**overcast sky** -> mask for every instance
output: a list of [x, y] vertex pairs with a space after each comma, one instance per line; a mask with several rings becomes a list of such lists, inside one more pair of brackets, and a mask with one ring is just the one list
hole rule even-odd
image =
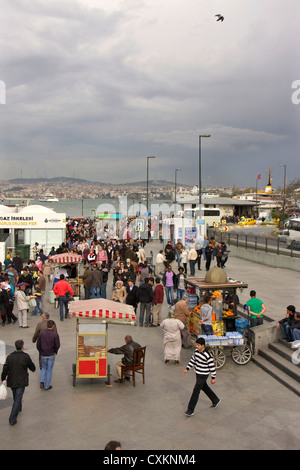
[[[147, 156], [153, 155], [157, 158], [150, 161], [149, 178], [174, 180], [175, 168], [181, 168], [177, 183], [198, 184], [198, 135], [209, 133], [211, 137], [202, 139], [202, 185], [255, 186], [257, 175], [262, 174], [258, 188], [266, 186], [270, 164], [274, 187], [282, 186], [284, 173], [280, 164], [286, 164], [288, 181], [300, 178], [299, 151], [300, 105], [292, 103], [292, 83], [300, 79], [299, 54], [300, 0], [34, 0], [0, 0], [1, 9], [0, 30], [0, 79], [6, 86], [6, 104], [0, 104], [0, 130], [1, 178], [28, 177], [78, 176], [89, 180], [116, 183], [145, 180]], [[218, 12], [225, 16], [224, 22], [216, 22]]]

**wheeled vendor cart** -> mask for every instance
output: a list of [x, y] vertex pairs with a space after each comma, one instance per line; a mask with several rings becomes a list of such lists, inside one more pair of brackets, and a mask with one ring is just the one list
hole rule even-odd
[[[226, 282], [218, 283], [206, 282], [203, 278], [186, 278], [186, 283], [191, 296], [196, 298], [195, 302], [198, 306], [190, 310], [192, 319], [190, 333], [197, 337], [201, 336], [205, 338], [206, 345], [210, 348], [217, 369], [223, 367], [228, 356], [231, 355], [232, 360], [239, 365], [245, 365], [252, 359], [252, 345], [250, 341], [249, 328], [249, 314], [248, 310], [248, 320], [241, 318], [237, 311], [237, 289], [247, 288], [248, 284], [240, 281], [230, 280]], [[207, 293], [212, 296], [217, 292], [216, 299], [220, 299], [219, 304], [221, 309], [219, 313], [219, 317], [213, 321], [214, 335], [203, 335], [199, 321], [200, 319], [200, 309], [204, 294]], [[229, 295], [231, 299], [231, 305], [230, 310], [225, 300]], [[235, 327], [238, 323], [239, 327]]]
[[76, 386], [76, 379], [87, 378], [102, 378], [107, 379], [106, 385], [111, 387], [110, 380], [110, 366], [107, 359], [108, 341], [108, 324], [114, 324], [133, 325], [135, 321], [135, 312], [132, 306], [105, 299], [93, 299], [91, 300], [86, 300], [70, 302], [69, 309], [70, 315], [76, 318], [76, 362], [72, 366], [73, 386]]

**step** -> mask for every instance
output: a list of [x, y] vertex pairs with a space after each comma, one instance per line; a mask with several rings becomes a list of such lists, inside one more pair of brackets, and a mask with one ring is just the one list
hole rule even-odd
[[280, 383], [300, 397], [300, 386], [299, 382], [288, 375], [276, 366], [271, 363], [263, 357], [259, 355], [253, 355], [252, 361], [259, 367], [275, 379]]
[[[292, 357], [295, 351], [296, 350], [291, 348], [291, 343], [287, 342], [288, 341], [282, 340], [285, 342], [277, 341], [279, 342], [270, 343], [269, 345], [269, 349], [275, 352], [282, 357], [292, 363]], [[300, 362], [299, 364], [295, 366], [300, 368]]]
[[286, 359], [280, 355], [270, 349], [262, 349], [258, 351], [258, 354], [263, 357], [275, 366], [279, 368], [280, 370], [288, 375], [292, 378], [300, 383], [300, 370], [298, 366], [292, 363], [291, 359]]

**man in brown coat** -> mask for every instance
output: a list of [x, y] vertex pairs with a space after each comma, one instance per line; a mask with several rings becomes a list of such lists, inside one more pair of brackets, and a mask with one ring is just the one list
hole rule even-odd
[[92, 274], [88, 264], [85, 264], [84, 268], [84, 272], [82, 276], [83, 283], [85, 294], [85, 300], [86, 300], [90, 299], [91, 295], [91, 294]]
[[39, 286], [41, 290], [41, 305], [43, 312], [45, 309], [45, 301], [46, 283], [46, 279], [42, 271], [38, 271], [38, 278]]
[[187, 328], [188, 322], [188, 318], [190, 314], [190, 312], [187, 305], [188, 301], [188, 296], [185, 294], [182, 299], [175, 304], [174, 315], [175, 319], [181, 320], [185, 327], [184, 328], [181, 332], [182, 343], [182, 347], [188, 349], [192, 347], [189, 340], [189, 333]]

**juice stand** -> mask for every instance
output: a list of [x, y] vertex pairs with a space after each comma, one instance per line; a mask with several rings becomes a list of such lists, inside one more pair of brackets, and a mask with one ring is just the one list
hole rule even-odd
[[[198, 279], [193, 277], [186, 280], [188, 295], [197, 298], [197, 305], [190, 309], [189, 326], [189, 331], [191, 335], [197, 337], [201, 336], [205, 337], [206, 344], [210, 347], [215, 361], [216, 368], [222, 368], [226, 361], [225, 347], [229, 347], [231, 351], [231, 357], [236, 364], [243, 365], [247, 364], [250, 360], [252, 356], [252, 346], [249, 340], [249, 334], [246, 342], [244, 337], [245, 331], [241, 331], [235, 326], [239, 321], [239, 316], [237, 312], [237, 289], [247, 288], [248, 284], [240, 281], [232, 280], [218, 283], [212, 282], [205, 282], [205, 279]], [[212, 306], [213, 310], [212, 319], [213, 335], [202, 335], [202, 329], [199, 322], [200, 318], [200, 310], [203, 302], [203, 298], [206, 293], [212, 298]], [[224, 302], [228, 295], [230, 296], [230, 303]]]
[[72, 301], [69, 305], [69, 314], [76, 318], [76, 363], [72, 365], [73, 385], [75, 387], [77, 378], [107, 378], [106, 386], [110, 386], [110, 366], [107, 360], [108, 338], [108, 324], [114, 324], [133, 325], [135, 321], [135, 312], [132, 306], [105, 299], [90, 299], [92, 300]]

